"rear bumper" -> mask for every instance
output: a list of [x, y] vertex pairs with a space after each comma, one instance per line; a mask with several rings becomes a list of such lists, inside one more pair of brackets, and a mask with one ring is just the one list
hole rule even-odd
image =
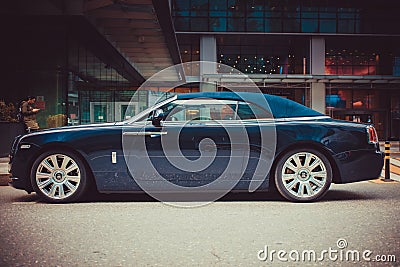
[[335, 181], [335, 183], [348, 183], [367, 180], [375, 179], [380, 177], [384, 162], [384, 153], [379, 151], [371, 150], [357, 150], [355, 151], [349, 151], [338, 154], [334, 156], [337, 163], [340, 175], [340, 180]]

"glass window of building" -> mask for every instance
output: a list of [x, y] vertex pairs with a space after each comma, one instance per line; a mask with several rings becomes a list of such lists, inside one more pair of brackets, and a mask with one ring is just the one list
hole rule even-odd
[[[188, 62], [192, 62], [201, 60], [200, 59], [200, 40], [198, 36], [186, 35], [178, 35], [178, 41], [180, 45], [179, 46], [181, 57], [183, 63]], [[199, 74], [199, 64], [186, 64], [184, 65], [185, 69], [185, 74], [189, 76], [195, 76]]]
[[[246, 1], [234, 0], [173, 0], [173, 15], [177, 31], [203, 31], [218, 32], [222, 31], [237, 32], [286, 32], [299, 33], [345, 33], [349, 34], [360, 33], [400, 33], [400, 28], [395, 26], [400, 24], [400, 18], [397, 13], [396, 1], [383, 0], [378, 3], [361, 1], [335, 1], [331, 0], [321, 1], [300, 0], [296, 1], [281, 1], [275, 0], [271, 1], [257, 0]], [[188, 24], [193, 20], [184, 19], [190, 17], [197, 22]]]
[[326, 92], [326, 113], [332, 117], [338, 119], [364, 123], [369, 123], [374, 124], [378, 132], [378, 136], [385, 136], [385, 130], [384, 126], [387, 114], [384, 110], [385, 103], [381, 100], [384, 93], [376, 90], [366, 89], [360, 89], [353, 85], [345, 84], [330, 84]]
[[384, 37], [380, 38], [359, 37], [355, 38], [348, 37], [348, 38], [335, 37], [333, 38], [326, 38], [325, 72], [325, 74], [336, 75], [389, 75], [398, 76], [397, 70], [398, 62], [395, 58], [400, 56], [400, 46], [399, 48], [400, 38], [396, 42], [392, 37], [390, 40]]
[[217, 58], [218, 62], [234, 67], [244, 73], [251, 74], [303, 74], [306, 55], [307, 38], [272, 37], [252, 36], [235, 36], [219, 36], [217, 39]]

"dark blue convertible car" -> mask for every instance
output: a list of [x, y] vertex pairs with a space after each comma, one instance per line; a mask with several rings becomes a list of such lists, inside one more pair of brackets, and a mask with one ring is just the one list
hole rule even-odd
[[56, 128], [19, 136], [15, 140], [10, 153], [10, 163], [13, 187], [38, 194], [44, 201], [56, 203], [76, 201], [84, 197], [87, 192], [94, 189], [101, 193], [136, 192], [171, 192], [175, 193], [205, 191], [265, 191], [274, 187], [288, 200], [299, 202], [315, 201], [323, 197], [332, 183], [347, 183], [377, 178], [383, 166], [383, 154], [380, 150], [374, 126], [343, 121], [338, 121], [292, 101], [276, 96], [251, 93], [214, 92], [176, 95], [157, 104], [124, 122]]

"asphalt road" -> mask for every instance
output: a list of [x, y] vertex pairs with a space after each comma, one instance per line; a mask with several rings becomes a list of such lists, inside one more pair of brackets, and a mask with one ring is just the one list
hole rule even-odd
[[[362, 182], [348, 185], [334, 185], [323, 200], [317, 203], [299, 204], [287, 202], [275, 194], [266, 195], [232, 194], [217, 202], [199, 208], [177, 208], [152, 200], [146, 196], [129, 195], [103, 196], [89, 202], [69, 204], [47, 204], [38, 202], [35, 194], [30, 195], [7, 186], [0, 187], [0, 266], [226, 266], [304, 266], [400, 266], [400, 183], [380, 184], [369, 182]], [[278, 259], [278, 250], [283, 251]], [[376, 262], [384, 259], [391, 262]]]

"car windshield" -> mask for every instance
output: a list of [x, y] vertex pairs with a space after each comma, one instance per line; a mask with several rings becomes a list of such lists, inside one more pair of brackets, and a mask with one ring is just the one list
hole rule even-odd
[[128, 124], [145, 120], [147, 120], [152, 111], [170, 102], [175, 100], [177, 97], [177, 95], [175, 95], [163, 101], [157, 101], [155, 105], [149, 107], [143, 111], [129, 119], [124, 121], [124, 124]]

